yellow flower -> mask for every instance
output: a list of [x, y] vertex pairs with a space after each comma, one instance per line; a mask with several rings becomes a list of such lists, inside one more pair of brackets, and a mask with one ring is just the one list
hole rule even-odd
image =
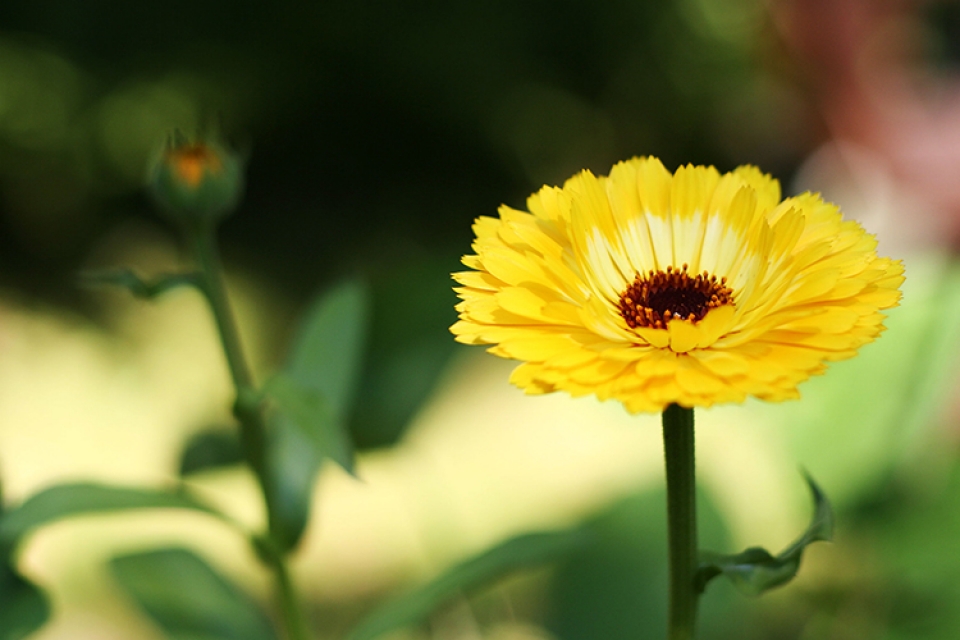
[[797, 384], [826, 369], [826, 362], [849, 358], [884, 330], [882, 310], [898, 305], [903, 269], [901, 262], [876, 256], [876, 240], [854, 221], [844, 221], [837, 207], [810, 193], [781, 200], [779, 182], [750, 165], [722, 175], [714, 167], [684, 166], [671, 175], [656, 158], [637, 158], [615, 165], [607, 178], [583, 171], [559, 187], [545, 187], [527, 199], [529, 213], [501, 206], [499, 218], [479, 217], [475, 224], [474, 254], [462, 260], [473, 271], [457, 272], [460, 320], [450, 328], [460, 343], [494, 345], [489, 352], [521, 361], [510, 381], [532, 394], [564, 390], [575, 396], [594, 394], [601, 399], [618, 399], [632, 412], [662, 411], [670, 402], [689, 407], [744, 401], [748, 395], [775, 402], [798, 397]]

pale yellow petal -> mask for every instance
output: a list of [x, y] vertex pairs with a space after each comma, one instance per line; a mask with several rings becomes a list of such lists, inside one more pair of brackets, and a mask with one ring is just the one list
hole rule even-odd
[[667, 329], [670, 341], [669, 345], [671, 350], [677, 353], [685, 353], [696, 348], [698, 343], [702, 337], [700, 329], [695, 325], [687, 320], [673, 319], [667, 325]]

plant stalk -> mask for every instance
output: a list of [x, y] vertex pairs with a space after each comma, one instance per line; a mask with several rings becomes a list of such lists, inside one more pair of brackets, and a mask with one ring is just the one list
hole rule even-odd
[[673, 404], [664, 409], [662, 420], [666, 470], [669, 576], [668, 640], [692, 640], [695, 635], [698, 594], [694, 579], [698, 564], [696, 514], [695, 447], [693, 410]]
[[[223, 280], [218, 248], [213, 228], [188, 228], [186, 232], [191, 241], [193, 252], [201, 274], [202, 290], [210, 306], [237, 395], [234, 412], [240, 426], [241, 446], [245, 459], [253, 471], [262, 492], [268, 516], [268, 530], [272, 530], [275, 509], [266, 443], [266, 431], [257, 391], [242, 346]], [[276, 551], [260, 555], [273, 571], [277, 597], [287, 635], [290, 640], [310, 640], [308, 626], [293, 585], [284, 556]]]
[[292, 581], [285, 560], [281, 554], [272, 554], [270, 558], [274, 574], [281, 614], [288, 637], [292, 640], [310, 640], [310, 635], [306, 619], [300, 606], [298, 597]]

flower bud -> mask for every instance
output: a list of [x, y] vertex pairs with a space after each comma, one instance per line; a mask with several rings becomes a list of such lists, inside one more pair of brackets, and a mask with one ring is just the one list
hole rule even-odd
[[178, 132], [169, 139], [150, 172], [149, 186], [153, 196], [163, 210], [174, 219], [192, 225], [203, 225], [215, 223], [233, 211], [239, 202], [243, 187], [242, 163], [236, 154], [213, 140], [201, 140], [191, 141]]

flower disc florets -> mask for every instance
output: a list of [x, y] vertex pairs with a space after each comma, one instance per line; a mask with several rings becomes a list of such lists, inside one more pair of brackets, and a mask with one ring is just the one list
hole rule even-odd
[[675, 270], [669, 265], [665, 272], [652, 270], [646, 275], [637, 274], [634, 280], [620, 296], [618, 308], [629, 328], [646, 327], [665, 329], [669, 321], [674, 318], [684, 319], [694, 324], [703, 318], [709, 310], [727, 304], [732, 304], [732, 290], [726, 286], [726, 278], [717, 279], [706, 271], [693, 277], [688, 274], [688, 265], [684, 264], [681, 270]]
[[875, 339], [883, 330], [883, 310], [898, 305], [903, 264], [876, 255], [876, 241], [855, 222], [843, 220], [837, 207], [810, 193], [781, 200], [779, 183], [751, 166], [722, 175], [712, 167], [684, 166], [671, 175], [656, 158], [637, 158], [614, 166], [608, 178], [582, 171], [559, 188], [546, 186], [527, 200], [529, 213], [501, 206], [499, 218], [480, 217], [475, 224], [474, 254], [462, 260], [472, 270], [457, 273], [460, 319], [451, 329], [459, 342], [491, 345], [492, 353], [521, 361], [510, 380], [532, 394], [559, 390], [621, 400], [631, 412], [662, 410], [672, 402], [688, 407], [743, 401], [748, 395], [774, 401], [798, 397], [797, 384], [825, 370], [827, 362], [853, 357], [860, 346]]

